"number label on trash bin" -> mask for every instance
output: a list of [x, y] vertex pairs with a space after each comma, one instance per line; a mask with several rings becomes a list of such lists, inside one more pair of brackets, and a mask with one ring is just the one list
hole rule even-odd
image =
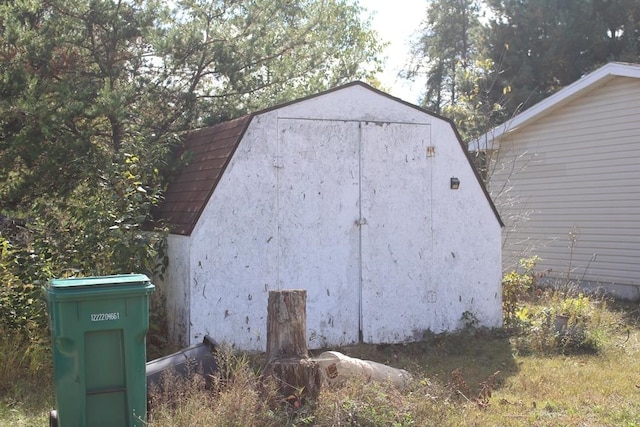
[[119, 318], [119, 312], [113, 312], [111, 313], [94, 313], [90, 314], [91, 320], [93, 322], [112, 320], [118, 320]]

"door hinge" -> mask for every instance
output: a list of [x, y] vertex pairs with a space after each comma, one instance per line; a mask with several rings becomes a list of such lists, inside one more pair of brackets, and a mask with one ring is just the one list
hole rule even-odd
[[435, 157], [436, 153], [436, 149], [435, 146], [427, 146], [426, 149], [426, 157]]

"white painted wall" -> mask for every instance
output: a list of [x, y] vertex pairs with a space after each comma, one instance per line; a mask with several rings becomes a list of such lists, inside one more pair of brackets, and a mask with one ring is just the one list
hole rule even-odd
[[191, 321], [189, 344], [200, 342], [205, 335], [209, 335], [219, 342], [227, 341], [235, 344], [239, 349], [256, 350], [266, 348], [266, 314], [269, 289], [277, 289], [278, 232], [276, 186], [277, 169], [274, 165], [277, 139], [277, 114], [272, 112], [254, 118], [190, 237], [191, 291], [190, 305]]
[[[191, 236], [188, 250], [189, 282], [189, 344], [197, 343], [207, 334], [219, 341], [228, 341], [245, 350], [264, 350], [266, 346], [266, 314], [269, 289], [307, 289], [307, 324], [310, 349], [358, 342], [361, 326], [365, 342], [402, 342], [421, 338], [427, 329], [437, 332], [459, 328], [462, 314], [468, 310], [485, 326], [501, 325], [500, 266], [500, 226], [471, 169], [449, 123], [360, 86], [352, 86], [255, 116]], [[448, 186], [452, 175], [461, 179], [461, 189], [452, 191]], [[427, 156], [427, 146], [435, 146], [435, 157]]]
[[303, 288], [307, 290], [307, 311], [308, 337], [311, 346], [316, 348], [357, 342], [359, 318], [359, 275], [360, 269], [359, 228], [356, 222], [359, 218], [360, 176], [360, 125], [355, 121], [317, 120], [278, 118], [278, 145], [280, 166], [277, 171], [278, 189], [278, 261], [277, 282], [278, 288]]
[[189, 268], [189, 252], [190, 240], [188, 236], [170, 234], [167, 239], [167, 254], [169, 262], [168, 267], [164, 275], [164, 281], [158, 277], [154, 277], [154, 282], [157, 286], [157, 290], [162, 293], [166, 299], [166, 309], [167, 321], [169, 329], [169, 338], [172, 342], [186, 344], [189, 340], [190, 277]]
[[[446, 143], [452, 132], [451, 127], [445, 121], [432, 125], [432, 139], [436, 144], [437, 154], [432, 173], [433, 197], [433, 225], [434, 255], [433, 268], [434, 286], [438, 288], [437, 300], [434, 308], [436, 313], [431, 329], [435, 331], [447, 331], [463, 326], [460, 322], [460, 315], [468, 310], [485, 326], [493, 327], [502, 326], [501, 269], [501, 246], [501, 226], [492, 214], [489, 204], [473, 171], [462, 155], [462, 149], [458, 144]], [[451, 176], [457, 176], [461, 183], [458, 191], [449, 190]]]

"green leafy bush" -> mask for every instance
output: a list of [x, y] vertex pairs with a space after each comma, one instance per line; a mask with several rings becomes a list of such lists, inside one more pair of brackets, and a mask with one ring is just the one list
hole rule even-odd
[[517, 328], [520, 320], [517, 312], [522, 308], [522, 298], [536, 285], [536, 281], [539, 276], [535, 273], [534, 269], [540, 258], [536, 256], [520, 260], [519, 264], [524, 270], [523, 274], [514, 270], [504, 276], [502, 282], [502, 299], [504, 324], [506, 328]]
[[40, 289], [37, 282], [25, 282], [21, 275], [31, 267], [20, 267], [25, 264], [37, 264], [38, 260], [19, 250], [14, 249], [10, 242], [0, 235], [0, 328], [6, 332], [20, 333], [27, 337], [40, 332], [46, 328], [46, 316], [44, 304], [40, 295]]
[[567, 286], [543, 291], [538, 288], [537, 281], [545, 272], [536, 272], [535, 267], [541, 258], [535, 256], [520, 260], [519, 264], [524, 272], [512, 271], [503, 277], [503, 312], [505, 328], [511, 333], [517, 350], [526, 353], [561, 353], [578, 351], [597, 352], [604, 346], [611, 331], [619, 320], [612, 317], [612, 313], [607, 310], [604, 299], [587, 295]]
[[560, 300], [556, 307], [554, 307], [558, 315], [565, 316], [576, 321], [583, 321], [589, 318], [593, 312], [594, 308], [591, 299], [580, 292], [577, 296], [566, 296]]
[[41, 288], [52, 278], [57, 278], [136, 273], [144, 273], [151, 277], [165, 268], [167, 261], [165, 254], [166, 230], [146, 231], [144, 227], [150, 219], [151, 208], [159, 203], [161, 195], [146, 188], [139, 157], [126, 153], [122, 165], [116, 165], [102, 177], [103, 185], [93, 186], [86, 183], [79, 183], [66, 199], [56, 200], [43, 198], [36, 201], [20, 215], [30, 219], [22, 221], [19, 234], [13, 227], [0, 227], [0, 326], [10, 330], [21, 331], [28, 335], [37, 330], [41, 334], [47, 330], [47, 319], [46, 308], [41, 295]]
[[601, 298], [563, 290], [549, 290], [539, 297], [530, 301], [516, 312], [519, 328], [514, 337], [515, 348], [521, 353], [541, 353], [545, 354], [579, 352], [598, 352], [605, 347], [617, 327], [621, 322], [614, 312], [607, 310], [606, 302]]

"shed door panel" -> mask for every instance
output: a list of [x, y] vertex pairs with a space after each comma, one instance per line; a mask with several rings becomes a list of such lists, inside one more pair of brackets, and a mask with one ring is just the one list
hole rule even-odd
[[359, 241], [358, 228], [355, 224], [359, 213], [359, 124], [354, 122], [279, 119], [278, 172], [279, 250], [278, 287], [307, 290], [307, 306], [308, 338], [313, 349], [323, 346], [326, 341], [332, 344], [346, 344], [358, 341], [359, 269]]
[[431, 296], [430, 275], [432, 258], [431, 219], [431, 181], [429, 163], [426, 153], [430, 142], [430, 129], [428, 125], [386, 124], [367, 123], [362, 126], [362, 214], [364, 223], [361, 228], [362, 250], [362, 318], [363, 338], [365, 342], [397, 342], [410, 338], [413, 333], [423, 333], [425, 322], [423, 313]]

